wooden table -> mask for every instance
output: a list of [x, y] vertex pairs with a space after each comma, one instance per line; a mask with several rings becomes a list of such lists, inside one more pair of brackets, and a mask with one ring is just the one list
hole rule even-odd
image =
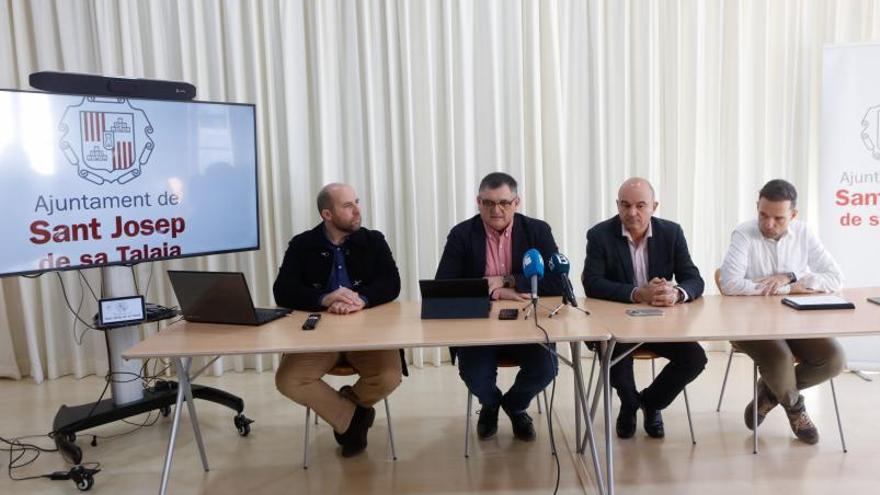
[[[585, 305], [595, 318], [607, 325], [613, 336], [608, 342], [601, 342], [602, 365], [599, 372], [603, 387], [597, 387], [589, 417], [594, 418], [601, 391], [604, 390], [607, 494], [614, 495], [611, 431], [609, 415], [611, 398], [609, 369], [624, 356], [611, 359], [616, 342], [627, 343], [763, 340], [880, 335], [880, 306], [866, 301], [866, 297], [880, 296], [880, 288], [845, 289], [839, 295], [857, 306], [852, 310], [796, 310], [781, 304], [782, 296], [706, 296], [690, 303], [664, 308], [664, 315], [636, 317], [626, 315], [626, 310], [648, 306], [587, 299]], [[579, 443], [584, 446], [585, 439]]]
[[[259, 326], [245, 326], [179, 322], [137, 344], [123, 353], [123, 358], [172, 358], [179, 380], [176, 404], [159, 493], [166, 493], [183, 401], [187, 405], [203, 467], [207, 472], [208, 464], [191, 391], [191, 382], [210, 366], [212, 361], [197, 371], [191, 373], [192, 358], [198, 356], [221, 356], [241, 354], [319, 352], [391, 349], [415, 347], [558, 343], [570, 343], [572, 361], [559, 356], [560, 360], [573, 367], [575, 378], [575, 407], [578, 414], [576, 438], [581, 438], [581, 414], [587, 419], [588, 408], [581, 367], [580, 343], [585, 341], [604, 342], [611, 338], [606, 326], [596, 318], [566, 307], [551, 319], [546, 308], [539, 308], [539, 323], [547, 332], [547, 336], [536, 326], [534, 318], [503, 321], [497, 319], [498, 310], [505, 308], [522, 308], [524, 303], [494, 302], [488, 319], [421, 320], [419, 302], [394, 302], [349, 315], [324, 314], [315, 331], [303, 331], [299, 329], [307, 314], [299, 311], [278, 320]], [[605, 489], [591, 422], [584, 421], [586, 442], [589, 446], [600, 492]], [[561, 298], [543, 298], [541, 306], [556, 306]]]

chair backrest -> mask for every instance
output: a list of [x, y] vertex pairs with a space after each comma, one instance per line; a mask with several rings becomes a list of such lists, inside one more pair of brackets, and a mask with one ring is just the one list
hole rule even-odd
[[714, 275], [714, 279], [717, 289], [718, 287], [719, 292], [723, 294], [722, 290], [721, 292], [720, 273], [721, 273], [720, 268], [719, 268], [715, 270]]

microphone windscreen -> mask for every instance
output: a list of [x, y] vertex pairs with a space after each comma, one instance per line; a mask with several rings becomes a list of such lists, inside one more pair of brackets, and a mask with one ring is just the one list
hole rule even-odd
[[560, 253], [554, 253], [548, 261], [548, 266], [551, 273], [559, 275], [568, 275], [570, 271], [570, 262], [566, 256]]
[[526, 251], [523, 257], [523, 275], [528, 278], [535, 276], [541, 279], [544, 275], [544, 264], [543, 259], [540, 253], [537, 249], [532, 248]]

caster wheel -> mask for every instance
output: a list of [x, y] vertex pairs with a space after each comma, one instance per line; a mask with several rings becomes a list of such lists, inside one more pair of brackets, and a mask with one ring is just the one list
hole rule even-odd
[[93, 487], [94, 483], [94, 478], [90, 475], [83, 475], [80, 479], [75, 481], [77, 489], [80, 491], [88, 491]]
[[170, 414], [171, 410], [171, 406], [164, 406], [159, 409], [160, 413], [163, 417], [168, 417]]
[[238, 432], [240, 436], [244, 437], [249, 435], [251, 429], [250, 424], [254, 422], [254, 420], [248, 418], [242, 414], [239, 414], [234, 417], [234, 423]]

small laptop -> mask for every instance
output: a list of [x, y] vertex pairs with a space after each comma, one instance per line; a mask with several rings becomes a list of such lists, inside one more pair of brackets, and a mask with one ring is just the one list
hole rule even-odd
[[168, 275], [185, 320], [194, 322], [248, 325], [260, 325], [282, 317], [292, 311], [285, 308], [255, 308], [243, 272], [214, 272], [167, 270]]
[[479, 318], [487, 318], [491, 307], [488, 294], [488, 281], [482, 277], [473, 279], [451, 279], [423, 280], [419, 281], [422, 300], [421, 319]]

